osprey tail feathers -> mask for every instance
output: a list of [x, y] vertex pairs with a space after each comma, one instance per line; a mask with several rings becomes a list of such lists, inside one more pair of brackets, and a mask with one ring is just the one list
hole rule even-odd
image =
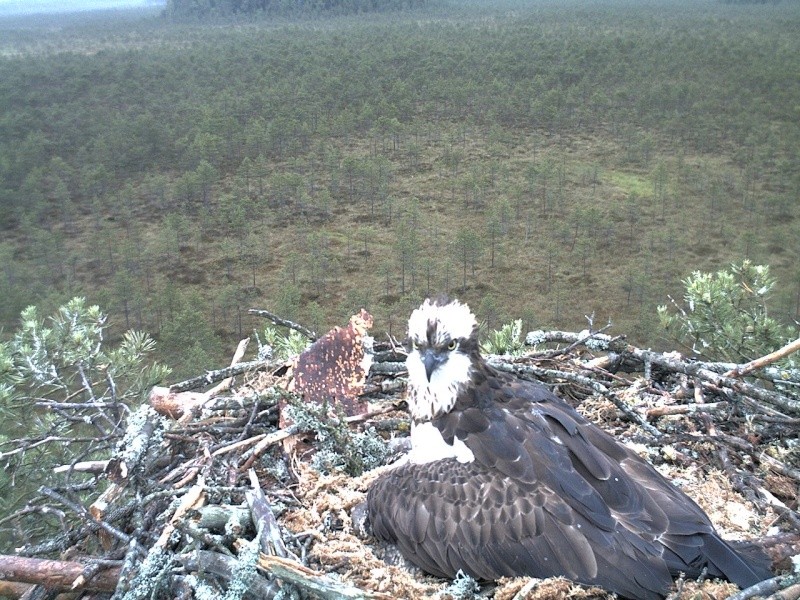
[[714, 532], [696, 533], [688, 536], [676, 535], [665, 535], [660, 537], [665, 549], [663, 557], [670, 571], [675, 574], [682, 572], [691, 577], [696, 577], [706, 568], [709, 576], [727, 579], [744, 589], [773, 576], [769, 568], [770, 562], [766, 554], [754, 551], [744, 553], [738, 551]]

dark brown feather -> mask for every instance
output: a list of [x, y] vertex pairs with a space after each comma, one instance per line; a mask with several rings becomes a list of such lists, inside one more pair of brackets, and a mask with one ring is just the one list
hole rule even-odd
[[631, 599], [660, 599], [669, 591], [673, 577], [681, 571], [694, 578], [705, 568], [710, 576], [726, 578], [744, 587], [771, 576], [770, 571], [743, 558], [718, 536], [704, 511], [641, 458], [573, 410], [543, 386], [498, 373], [476, 355], [473, 383], [460, 394], [452, 411], [432, 420], [448, 444], [460, 438], [476, 457], [470, 464], [448, 459], [420, 465], [410, 464], [394, 469], [374, 484], [367, 499], [374, 535], [396, 544], [406, 558], [434, 576], [453, 578], [459, 570], [483, 580], [522, 575], [541, 577], [563, 575], [582, 583], [599, 585]]

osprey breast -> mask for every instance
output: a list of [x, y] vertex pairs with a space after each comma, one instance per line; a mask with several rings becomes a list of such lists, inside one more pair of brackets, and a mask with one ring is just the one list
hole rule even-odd
[[453, 444], [448, 444], [444, 439], [440, 431], [430, 422], [412, 424], [411, 435], [412, 449], [409, 455], [409, 461], [413, 464], [423, 464], [449, 458], [455, 458], [461, 463], [473, 462], [475, 458], [472, 452], [460, 438], [454, 437]]

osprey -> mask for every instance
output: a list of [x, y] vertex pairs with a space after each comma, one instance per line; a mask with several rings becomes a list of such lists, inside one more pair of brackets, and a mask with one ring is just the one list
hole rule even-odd
[[453, 579], [460, 570], [479, 580], [494, 580], [504, 576], [563, 577], [585, 584], [597, 585], [634, 600], [662, 599], [669, 591], [675, 575], [723, 577], [745, 588], [771, 576], [764, 559], [742, 556], [720, 537], [702, 509], [631, 450], [587, 420], [543, 386], [502, 373], [489, 366], [479, 353], [476, 319], [466, 305], [443, 298], [426, 301], [410, 315], [408, 327], [410, 350], [407, 360], [412, 449], [408, 460], [379, 478], [368, 492], [367, 509], [374, 536], [396, 545], [406, 559], [428, 573]]

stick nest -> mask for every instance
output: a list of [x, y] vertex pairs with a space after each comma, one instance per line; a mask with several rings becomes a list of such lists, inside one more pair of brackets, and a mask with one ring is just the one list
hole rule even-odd
[[[173, 391], [168, 411], [142, 406], [129, 421], [125, 440], [100, 474], [67, 471], [66, 485], [31, 499], [29, 506], [48, 507], [64, 516], [46, 539], [28, 539], [21, 533], [18, 556], [53, 558], [84, 565], [88, 577], [76, 587], [85, 590], [96, 572], [116, 569], [116, 587], [91, 592], [93, 598], [306, 598], [493, 598], [497, 600], [613, 598], [602, 590], [577, 585], [562, 579], [507, 579], [478, 587], [472, 581], [443, 581], [397, 564], [390, 549], [358, 535], [357, 508], [383, 467], [359, 473], [359, 466], [387, 463], [398, 456], [409, 433], [404, 404], [403, 353], [390, 346], [370, 346], [361, 380], [354, 363], [349, 365], [347, 385], [358, 401], [343, 402], [335, 395], [323, 402], [303, 403], [294, 387], [292, 364], [262, 360], [210, 395]], [[797, 512], [800, 475], [796, 433], [800, 418], [797, 401], [787, 388], [754, 374], [746, 378], [729, 376], [731, 366], [701, 363], [631, 347], [619, 339], [549, 331], [537, 337], [538, 346], [519, 357], [490, 357], [494, 367], [543, 382], [594, 422], [636, 450], [700, 504], [726, 539], [759, 539], [778, 561], [797, 553], [800, 519]], [[727, 582], [677, 580], [672, 598], [724, 599], [737, 591]], [[31, 511], [6, 518], [23, 533]], [[163, 408], [163, 398], [151, 398], [152, 406]], [[360, 452], [359, 460], [336, 460]], [[100, 482], [87, 492], [86, 481]], [[181, 393], [191, 394], [181, 406]], [[777, 568], [790, 569], [785, 559]]]

